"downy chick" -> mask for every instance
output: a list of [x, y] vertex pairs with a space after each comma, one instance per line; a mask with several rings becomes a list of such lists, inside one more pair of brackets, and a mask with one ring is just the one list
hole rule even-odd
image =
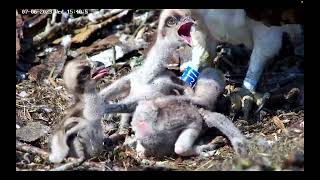
[[[189, 18], [184, 18], [185, 14], [178, 13], [174, 15], [168, 14], [165, 12], [160, 15], [157, 38], [155, 43], [148, 53], [142, 66], [128, 75], [121, 78], [104, 89], [101, 90], [99, 94], [109, 100], [113, 100], [125, 94], [128, 95], [119, 102], [122, 103], [131, 103], [163, 96], [176, 94], [174, 90], [183, 91], [185, 87], [179, 78], [172, 72], [167, 69], [167, 65], [170, 60], [173, 53], [178, 47], [184, 43], [184, 34], [190, 34], [190, 29], [193, 23], [193, 20]], [[126, 134], [127, 129], [130, 124], [130, 121], [132, 114], [122, 114], [119, 127], [119, 134]]]
[[209, 128], [215, 127], [225, 135], [230, 141], [237, 154], [246, 155], [246, 139], [230, 120], [225, 116], [219, 113], [208, 111], [208, 109], [214, 109], [214, 104], [216, 103], [218, 95], [222, 93], [225, 85], [224, 79], [222, 77], [221, 73], [214, 69], [210, 68], [203, 70], [199, 78], [198, 83], [195, 88], [194, 95], [191, 94], [182, 96], [171, 96], [161, 97], [146, 101], [140, 101], [134, 113], [131, 124], [137, 141], [136, 151], [140, 157], [151, 156], [161, 157], [165, 155], [169, 155], [175, 153], [181, 156], [206, 155], [206, 151], [214, 150], [217, 146], [213, 144], [201, 145], [195, 144], [196, 140]]
[[67, 64], [64, 71], [63, 78], [66, 89], [75, 96], [76, 102], [71, 108], [54, 133], [51, 140], [50, 145], [51, 153], [50, 151], [49, 160], [54, 163], [60, 163], [67, 157], [74, 157], [82, 161], [89, 157], [95, 156], [102, 150], [104, 137], [101, 121], [102, 116], [105, 112], [105, 106], [104, 101], [96, 91], [96, 81], [106, 75], [108, 71], [102, 67], [91, 67], [88, 60], [76, 59]]

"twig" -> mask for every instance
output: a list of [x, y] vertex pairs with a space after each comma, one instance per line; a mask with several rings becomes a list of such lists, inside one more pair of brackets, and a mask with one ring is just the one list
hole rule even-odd
[[43, 158], [47, 158], [48, 156], [48, 152], [45, 151], [39, 148], [29, 145], [22, 143], [18, 141], [16, 141], [16, 149], [22, 151], [30, 153], [37, 154], [43, 157]]
[[126, 10], [130, 10], [128, 9], [114, 9], [110, 11], [108, 11], [108, 12], [104, 14], [99, 17], [96, 17], [96, 21], [104, 21], [102, 20], [107, 19]]
[[[49, 155], [49, 153], [48, 152], [44, 150], [27, 144], [16, 141], [16, 149], [20, 151], [26, 152], [39, 155], [45, 159], [47, 159]], [[79, 165], [81, 165], [84, 167], [89, 168], [93, 170], [105, 170], [105, 165], [101, 164], [102, 163], [98, 163], [86, 161]], [[67, 170], [69, 168], [71, 163], [68, 163], [59, 167], [53, 169], [61, 170], [62, 168], [60, 167], [66, 167]], [[71, 162], [76, 162], [77, 160], [78, 159], [72, 158], [68, 158]], [[76, 163], [72, 163], [74, 164]]]
[[146, 23], [147, 21], [150, 17], [149, 12], [145, 12], [147, 13], [146, 17], [147, 16], [140, 24], [138, 28], [136, 29], [131, 38], [132, 38], [132, 39], [136, 37], [136, 36], [140, 30], [141, 29], [145, 27], [146, 27]]
[[[77, 25], [76, 28], [80, 28], [85, 26], [92, 25], [96, 24], [96, 22], [90, 22], [89, 17], [89, 15], [85, 16], [83, 16], [73, 19], [68, 19], [67, 24], [65, 19], [59, 23], [56, 23], [55, 18], [56, 20], [56, 14], [55, 16], [53, 13], [51, 23], [49, 19], [48, 20], [47, 25], [44, 31], [37, 35], [33, 38], [33, 45], [36, 46], [43, 42], [45, 40], [46, 40], [49, 35], [57, 33], [59, 31], [64, 28], [66, 29], [73, 26]], [[127, 14], [130, 9], [114, 9], [104, 14], [99, 17], [96, 18], [96, 21], [102, 21], [105, 19], [111, 18], [112, 19], [112, 21], [107, 23], [111, 23], [114, 19], [110, 17], [115, 16], [113, 17], [119, 18], [126, 14]], [[60, 39], [55, 43], [60, 43], [61, 39]]]
[[118, 14], [109, 18], [106, 20], [98, 24], [95, 24], [89, 25], [83, 28], [79, 29], [79, 33], [75, 35], [72, 39], [72, 42], [75, 43], [81, 43], [88, 39], [90, 35], [98, 30], [115, 21], [116, 20], [120, 19], [126, 15], [128, 14], [129, 10], [125, 10]]
[[293, 112], [288, 112], [290, 113], [280, 114], [279, 117], [280, 118], [284, 116], [290, 116], [297, 115], [297, 113]]
[[25, 27], [30, 28], [34, 27], [36, 25], [44, 19], [47, 18], [48, 14], [43, 14], [36, 16], [32, 18], [26, 22], [24, 24]]
[[56, 22], [57, 12], [55, 10], [52, 15], [51, 24], [55, 24]]
[[148, 162], [151, 164], [148, 166], [142, 165], [144, 168], [144, 170], [148, 170], [146, 169], [152, 170], [152, 169], [156, 170], [158, 169], [163, 171], [166, 170], [168, 171], [177, 170], [177, 169], [171, 166], [166, 164], [167, 163], [156, 162], [152, 163], [154, 162]]
[[[79, 24], [86, 24], [90, 25], [91, 24], [95, 24], [93, 23], [87, 24], [90, 22], [89, 17], [88, 19], [89, 14], [86, 16], [82, 16], [77, 18], [71, 19], [68, 20], [69, 25], [74, 26], [72, 25]], [[121, 12], [125, 10], [126, 9], [115, 9], [113, 10], [112, 10], [99, 17], [97, 17], [96, 21], [100, 21], [104, 19], [106, 19]], [[80, 28], [80, 26], [76, 27], [79, 28]]]
[[209, 161], [208, 161], [200, 166], [201, 167], [196, 168], [195, 171], [199, 171], [200, 170], [206, 166], [213, 161], [211, 160]]
[[52, 169], [49, 171], [64, 171], [72, 169], [78, 167], [82, 164], [84, 163], [85, 159], [86, 158], [80, 158], [82, 159], [78, 159], [72, 162], [67, 163]]
[[48, 79], [53, 86], [56, 87], [58, 86], [54, 80], [53, 78], [52, 80], [52, 76], [55, 69], [55, 65], [51, 70], [49, 75], [48, 78]]
[[101, 163], [92, 162], [88, 161], [86, 161], [80, 162], [83, 161], [78, 159], [72, 158], [68, 158], [71, 162], [65, 164], [55, 168], [54, 168], [49, 171], [64, 171], [81, 166], [83, 166], [85, 168], [98, 171], [105, 171], [105, 165]]
[[123, 160], [123, 164], [125, 171], [127, 171], [127, 167], [124, 161]]
[[33, 38], [33, 45], [38, 45], [44, 41], [47, 37], [48, 36], [51, 34], [53, 34], [57, 32], [61, 29], [64, 24], [60, 23], [56, 23], [52, 24], [54, 25], [50, 24], [50, 20], [48, 19], [47, 25], [44, 31], [37, 35]]
[[112, 46], [113, 55], [112, 62], [112, 66], [114, 67], [116, 63], [116, 51], [115, 46]]
[[[76, 27], [79, 28], [92, 24], [94, 24], [94, 22], [90, 23], [88, 16], [83, 16], [73, 19], [68, 19], [68, 21], [65, 20], [64, 21], [62, 16], [62, 20], [60, 23], [56, 23], [56, 15], [54, 14], [53, 13], [51, 23], [49, 18], [47, 24], [47, 25], [44, 31], [33, 37], [33, 45], [36, 46], [40, 44], [44, 41], [46, 40], [49, 35], [54, 34], [61, 30], [65, 25], [66, 27], [64, 28], [71, 27], [77, 25]], [[131, 9], [114, 9], [101, 16], [96, 19], [98, 21], [102, 21], [103, 19], [107, 19], [115, 15], [119, 16], [118, 18], [122, 16], [123, 16], [122, 12], [128, 11]]]

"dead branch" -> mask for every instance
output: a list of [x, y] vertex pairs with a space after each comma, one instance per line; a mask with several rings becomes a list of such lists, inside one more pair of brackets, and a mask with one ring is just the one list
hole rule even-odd
[[[82, 16], [77, 18], [71, 19], [68, 20], [69, 25], [73, 26], [74, 25], [81, 25], [86, 24], [91, 25], [87, 23], [90, 23], [90, 19], [89, 18], [89, 14], [86, 16]], [[97, 16], [95, 20], [98, 22], [111, 17], [126, 10], [127, 9], [114, 9], [110, 11], [109, 11], [102, 15], [98, 16]], [[93, 22], [90, 24], [94, 24], [94, 22]], [[80, 28], [80, 26], [76, 27], [79, 28]], [[129, 10], [128, 8], [127, 10]], [[92, 14], [91, 12], [90, 14]]]
[[22, 143], [18, 141], [16, 141], [16, 148], [17, 150], [26, 152], [39, 155], [44, 158], [47, 158], [48, 156], [48, 152], [46, 152], [46, 151], [36, 147]]
[[33, 43], [34, 45], [38, 45], [44, 41], [49, 35], [57, 33], [63, 26], [65, 24], [59, 23], [57, 23], [51, 24], [50, 19], [48, 19], [47, 24], [47, 25], [44, 31], [37, 35], [33, 38]]
[[125, 10], [120, 13], [116, 15], [111, 17], [104, 21], [98, 24], [95, 24], [89, 25], [86, 27], [79, 29], [80, 33], [79, 33], [72, 38], [72, 43], [81, 43], [87, 39], [88, 39], [91, 34], [95, 32], [99, 29], [100, 29], [113, 22], [116, 20], [120, 19], [126, 15], [128, 14], [129, 10]]
[[52, 169], [49, 171], [63, 171], [70, 170], [77, 167], [82, 166], [87, 169], [98, 171], [105, 171], [105, 169], [106, 169], [104, 164], [95, 162], [87, 161], [82, 162], [74, 158], [69, 158], [70, 162], [58, 167]]
[[64, 171], [68, 170], [73, 169], [80, 166], [85, 160], [84, 158], [80, 158], [82, 159], [78, 159], [72, 162], [67, 163], [52, 169], [49, 171]]
[[32, 18], [25, 22], [25, 27], [30, 28], [32, 28], [33, 27], [39, 23], [43, 20], [47, 18], [48, 16], [48, 14], [42, 14], [37, 16], [36, 16]]
[[112, 10], [111, 10], [107, 12], [106, 11], [108, 10], [101, 11], [103, 12], [99, 14], [101, 15], [97, 15], [95, 18], [95, 21], [98, 22], [100, 22], [111, 17], [124, 11], [130, 10], [128, 9], [114, 9]]
[[56, 22], [57, 12], [55, 10], [52, 15], [51, 24], [55, 24]]
[[[95, 18], [95, 22], [92, 22], [89, 17], [93, 15], [88, 14], [87, 16], [82, 16], [78, 18], [72, 19], [68, 19], [68, 21], [64, 20], [58, 23], [56, 21], [56, 10], [52, 15], [52, 16], [51, 20], [48, 19], [47, 25], [44, 31], [40, 33], [33, 38], [33, 43], [34, 45], [38, 45], [48, 38], [48, 36], [52, 35], [65, 28], [77, 25], [79, 27], [77, 28], [82, 27], [85, 25], [96, 25], [100, 26], [100, 24], [96, 24], [96, 22], [103, 21], [105, 19], [110, 19], [112, 20], [106, 22], [110, 23], [112, 22], [116, 19], [120, 18], [125, 15], [127, 14], [130, 9], [116, 9], [109, 11], [106, 13], [101, 15], [97, 15]], [[61, 38], [60, 40], [55, 43], [60, 43]], [[105, 25], [102, 23], [101, 28]], [[114, 15], [114, 18], [110, 18], [113, 17]]]
[[96, 171], [105, 171], [106, 168], [104, 164], [100, 163], [93, 162], [87, 161], [84, 160], [86, 159], [82, 159], [68, 158], [69, 160], [69, 162], [60, 166], [53, 168], [49, 171], [65, 171], [74, 169], [80, 167], [78, 166], [83, 166], [84, 168]]

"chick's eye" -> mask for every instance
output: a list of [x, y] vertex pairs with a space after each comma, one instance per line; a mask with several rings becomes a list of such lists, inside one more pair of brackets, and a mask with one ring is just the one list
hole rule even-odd
[[83, 68], [85, 69], [80, 72], [80, 76], [81, 78], [85, 78], [89, 76], [90, 74], [90, 67], [85, 67], [87, 68]]
[[166, 25], [170, 27], [171, 26], [176, 25], [177, 21], [177, 19], [175, 17], [171, 16], [172, 17], [168, 17], [166, 20]]

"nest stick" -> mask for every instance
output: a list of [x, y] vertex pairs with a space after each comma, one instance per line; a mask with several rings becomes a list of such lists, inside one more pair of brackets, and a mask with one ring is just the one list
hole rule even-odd
[[[105, 165], [100, 163], [93, 162], [87, 161], [81, 160], [83, 159], [67, 158], [71, 161], [67, 163], [52, 169], [50, 170], [53, 171], [63, 171], [71, 169], [77, 167], [81, 165], [92, 170], [105, 170]], [[32, 146], [18, 141], [16, 141], [16, 148], [17, 150], [29, 153], [36, 154], [46, 159], [48, 158], [49, 154], [48, 152], [44, 150], [37, 147]]]

